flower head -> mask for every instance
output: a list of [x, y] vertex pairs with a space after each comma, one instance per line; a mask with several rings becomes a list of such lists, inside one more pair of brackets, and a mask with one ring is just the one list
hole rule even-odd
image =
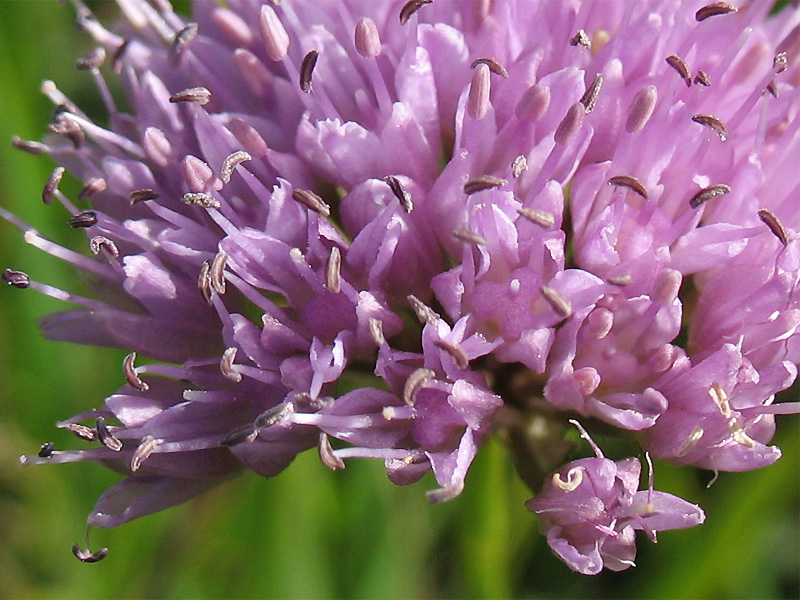
[[[109, 30], [76, 0], [79, 24], [99, 45], [78, 66], [90, 72], [108, 111], [108, 124], [95, 123], [49, 81], [42, 88], [58, 107], [44, 142], [14, 141], [24, 151], [50, 154], [59, 164], [41, 194], [70, 212], [70, 226], [85, 230], [91, 257], [60, 247], [1, 208], [0, 215], [24, 231], [26, 242], [73, 264], [93, 286], [92, 299], [56, 289], [21, 271], [6, 270], [4, 281], [67, 301], [77, 308], [44, 317], [41, 328], [50, 339], [126, 348], [125, 385], [101, 407], [60, 423], [94, 446], [80, 450], [46, 450], [25, 463], [95, 460], [128, 476], [101, 496], [88, 523], [109, 527], [183, 501], [247, 467], [266, 477], [280, 473], [299, 452], [316, 447], [324, 464], [339, 470], [353, 457], [382, 458], [392, 482], [409, 484], [431, 470], [439, 486], [428, 497], [437, 502], [459, 495], [477, 449], [493, 428], [522, 431], [535, 419], [545, 423], [538, 469], [518, 465], [533, 488], [550, 481], [531, 507], [541, 515], [554, 550], [581, 573], [625, 566], [634, 557], [633, 531], [689, 526], [703, 520], [698, 507], [657, 491], [637, 492], [639, 461], [586, 458], [545, 477], [568, 457], [561, 440], [566, 415], [576, 413], [638, 435], [643, 449], [676, 463], [732, 471], [761, 467], [780, 457], [770, 445], [775, 414], [800, 412], [798, 404], [773, 404], [774, 394], [793, 383], [799, 358], [797, 171], [789, 163], [798, 145], [798, 13], [769, 18], [770, 2], [742, 4], [665, 0], [631, 3], [438, 0], [434, 1], [196, 2], [189, 22], [163, 1], [119, 0], [125, 18]], [[58, 190], [65, 169], [85, 183], [76, 202]], [[129, 110], [123, 113], [105, 81], [109, 73], [120, 78]], [[155, 362], [136, 366], [137, 353]]]

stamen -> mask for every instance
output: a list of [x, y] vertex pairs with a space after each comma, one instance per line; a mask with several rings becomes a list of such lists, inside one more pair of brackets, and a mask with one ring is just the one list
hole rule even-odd
[[99, 46], [93, 49], [86, 57], [81, 58], [76, 61], [76, 69], [84, 71], [92, 71], [97, 69], [104, 63], [106, 56], [106, 52], [104, 48]]
[[382, 323], [380, 320], [373, 318], [369, 318], [369, 331], [372, 338], [375, 343], [378, 347], [382, 347], [386, 342], [385, 336], [383, 330]]
[[645, 199], [649, 199], [649, 195], [646, 189], [637, 178], [629, 175], [622, 175], [620, 176], [614, 176], [608, 180], [608, 185], [627, 187]]
[[511, 167], [512, 175], [515, 179], [520, 177], [522, 173], [528, 169], [527, 160], [524, 155], [518, 155], [513, 161]]
[[210, 262], [207, 260], [203, 262], [198, 278], [197, 286], [202, 296], [210, 306], [212, 303], [210, 273]]
[[50, 205], [52, 202], [52, 197], [57, 190], [65, 170], [63, 166], [58, 166], [53, 171], [43, 189], [41, 196], [43, 201], [46, 205]]
[[566, 145], [571, 141], [580, 129], [585, 115], [585, 107], [581, 102], [577, 102], [570, 107], [567, 113], [558, 126], [555, 132], [554, 137], [555, 143], [559, 145]]
[[130, 466], [131, 471], [135, 473], [140, 469], [142, 464], [153, 452], [157, 448], [159, 441], [149, 434], [143, 438], [131, 457]]
[[22, 271], [15, 271], [11, 269], [6, 269], [3, 273], [3, 279], [8, 285], [12, 285], [16, 288], [23, 290], [31, 284], [31, 280], [27, 273], [23, 273]]
[[387, 176], [382, 179], [390, 188], [394, 195], [400, 202], [406, 213], [411, 213], [413, 209], [413, 202], [411, 194], [406, 191], [399, 180], [393, 176]]
[[774, 98], [778, 98], [779, 92], [776, 81], [773, 79], [767, 85], [765, 89], [765, 91], [770, 93]]
[[85, 135], [78, 124], [73, 120], [65, 116], [70, 113], [65, 111], [56, 115], [53, 122], [48, 125], [48, 129], [52, 132], [67, 137], [72, 143], [74, 148], [77, 150], [81, 149], [85, 141]]
[[502, 187], [508, 183], [506, 180], [490, 175], [483, 175], [469, 180], [464, 184], [463, 189], [465, 194], [470, 195], [489, 189]]
[[112, 434], [106, 425], [104, 417], [98, 416], [96, 421], [97, 439], [107, 448], [115, 452], [121, 451], [123, 446], [122, 442]]
[[111, 62], [113, 72], [117, 74], [121, 73], [121, 61], [130, 44], [131, 39], [124, 39], [122, 43], [115, 49], [112, 55]]
[[448, 353], [454, 360], [460, 369], [467, 369], [469, 365], [469, 359], [461, 344], [453, 343], [439, 339], [434, 342], [434, 345]]
[[434, 371], [424, 368], [420, 368], [411, 373], [404, 386], [403, 397], [406, 404], [410, 406], [413, 406], [417, 392], [425, 385], [425, 383], [435, 376]]
[[457, 229], [453, 232], [453, 236], [460, 241], [466, 243], [478, 245], [487, 245], [487, 241], [485, 238], [478, 234], [469, 230], [463, 229]]
[[228, 433], [220, 442], [220, 445], [225, 446], [232, 446], [241, 443], [254, 441], [258, 434], [252, 422], [237, 428]]
[[226, 283], [224, 275], [224, 272], [228, 256], [225, 252], [220, 251], [214, 258], [210, 266], [208, 273], [209, 282], [216, 292], [221, 295], [226, 292]]
[[554, 289], [550, 287], [542, 285], [540, 289], [542, 296], [550, 305], [557, 314], [566, 319], [572, 315], [572, 306], [569, 300]]
[[327, 434], [321, 431], [319, 438], [319, 456], [323, 463], [332, 470], [340, 470], [345, 468], [345, 463], [341, 458], [335, 455]]
[[84, 186], [77, 196], [81, 200], [90, 198], [96, 194], [106, 190], [108, 186], [106, 180], [102, 178], [91, 178]]
[[786, 246], [788, 243], [786, 232], [782, 224], [776, 215], [768, 209], [759, 209], [758, 214], [759, 218], [764, 222], [773, 234], [778, 238], [782, 245]]
[[356, 26], [355, 33], [355, 46], [357, 51], [362, 57], [369, 58], [375, 58], [381, 54], [382, 50], [380, 35], [375, 23], [370, 17], [361, 17]]
[[588, 114], [593, 111], [596, 101], [602, 87], [603, 81], [603, 76], [599, 73], [595, 75], [595, 76], [591, 85], [586, 90], [580, 100], [581, 104], [583, 104], [585, 108], [585, 113]]
[[786, 51], [778, 53], [773, 60], [773, 67], [777, 75], [785, 71], [788, 67], [788, 55]]
[[72, 228], [87, 228], [96, 225], [98, 220], [96, 211], [86, 211], [72, 217], [68, 221], [68, 225]]
[[42, 458], [49, 458], [52, 456], [54, 449], [54, 442], [48, 442], [41, 445], [40, 449], [37, 455]]
[[570, 37], [569, 44], [572, 46], [577, 46], [579, 45], [591, 50], [592, 45], [591, 40], [585, 30], [581, 28], [576, 33], [571, 39]]
[[90, 442], [94, 442], [98, 441], [98, 433], [96, 428], [91, 428], [87, 426], [75, 423], [68, 423], [63, 427], [71, 432], [82, 440]]
[[289, 402], [283, 402], [264, 412], [256, 418], [253, 424], [256, 429], [259, 429], [271, 426], [285, 419], [294, 412], [294, 406]]
[[189, 43], [194, 39], [198, 32], [198, 24], [193, 22], [188, 24], [176, 34], [168, 54], [171, 64], [175, 66], [179, 65]]
[[337, 295], [341, 289], [341, 254], [339, 249], [337, 246], [333, 246], [326, 264], [326, 288]]
[[702, 189], [691, 198], [689, 202], [691, 208], [697, 208], [704, 203], [711, 199], [721, 195], [729, 193], [731, 189], [727, 184], [716, 184]]
[[201, 86], [188, 88], [169, 96], [169, 103], [190, 102], [196, 102], [201, 105], [204, 105], [208, 103], [211, 97], [211, 93], [207, 88]]
[[305, 206], [313, 211], [326, 217], [330, 217], [330, 206], [324, 202], [322, 198], [310, 190], [300, 189], [295, 189], [292, 194], [292, 198], [296, 201]]
[[410, 294], [407, 298], [421, 324], [426, 324], [436, 325], [439, 320], [441, 320], [441, 316], [415, 296]]
[[727, 137], [727, 130], [724, 123], [718, 118], [709, 114], [697, 114], [692, 117], [692, 121], [701, 125], [711, 128], [719, 137], [721, 141], [725, 141]]
[[710, 75], [703, 70], [699, 69], [693, 81], [695, 84], [699, 84], [708, 87], [711, 85], [711, 80]]
[[34, 155], [40, 155], [48, 152], [49, 150], [48, 146], [36, 141], [23, 140], [17, 136], [12, 137], [12, 146], [29, 154]]
[[242, 375], [234, 367], [234, 360], [238, 349], [235, 347], [229, 347], [224, 352], [220, 364], [220, 371], [226, 378], [237, 383], [242, 380]]
[[709, 395], [720, 410], [721, 414], [726, 418], [731, 418], [731, 411], [727, 395], [723, 388], [715, 381], [708, 390]]
[[647, 123], [653, 114], [658, 97], [658, 91], [656, 86], [652, 85], [646, 85], [640, 89], [632, 100], [625, 126], [628, 133], [632, 133], [640, 131]]
[[549, 229], [553, 228], [555, 224], [555, 216], [550, 212], [529, 208], [518, 208], [519, 214], [542, 228]]
[[579, 487], [583, 480], [583, 475], [584, 469], [581, 467], [571, 467], [566, 475], [566, 480], [561, 479], [560, 473], [554, 473], [552, 477], [552, 482], [555, 487], [562, 491], [567, 492], [573, 491]]
[[467, 102], [467, 107], [469, 116], [474, 119], [479, 120], [485, 117], [488, 112], [490, 105], [490, 93], [491, 89], [490, 74], [490, 68], [484, 63], [476, 65], [470, 85]]
[[574, 419], [569, 419], [568, 422], [577, 428], [580, 434], [580, 437], [589, 443], [590, 446], [595, 453], [596, 457], [600, 458], [604, 458], [603, 453], [580, 422]]
[[115, 259], [119, 258], [119, 250], [114, 242], [104, 236], [99, 235], [91, 238], [89, 246], [92, 253], [98, 255], [101, 251], [105, 251], [110, 256]]
[[715, 2], [701, 8], [695, 13], [695, 17], [698, 22], [701, 22], [711, 17], [725, 14], [738, 12], [738, 8], [734, 5], [727, 2]]
[[149, 389], [149, 385], [140, 378], [136, 372], [134, 367], [134, 363], [137, 355], [136, 352], [132, 352], [123, 359], [123, 371], [128, 384], [140, 391], [146, 391]]
[[538, 84], [534, 84], [526, 90], [515, 108], [515, 115], [518, 119], [530, 122], [537, 122], [545, 113], [549, 107], [551, 99], [551, 92], [549, 86]]
[[181, 200], [185, 204], [190, 205], [194, 205], [209, 209], [219, 209], [221, 206], [220, 202], [210, 195], [203, 192], [189, 192], [184, 194]]
[[623, 287], [628, 285], [634, 280], [630, 274], [623, 274], [621, 275], [612, 276], [606, 278], [606, 281], [611, 284], [616, 286]]
[[160, 197], [160, 194], [149, 188], [144, 188], [146, 189], [136, 190], [130, 193], [129, 197], [130, 205], [132, 206], [137, 203], [150, 200], [154, 200]]
[[301, 63], [299, 78], [299, 83], [301, 90], [305, 93], [310, 93], [312, 90], [312, 75], [320, 52], [316, 50], [310, 50], [304, 57]]
[[422, 7], [433, 2], [433, 0], [410, 0], [402, 7], [399, 14], [399, 18], [401, 25], [405, 25], [413, 15], [415, 13]]
[[676, 55], [667, 56], [666, 62], [674, 69], [675, 69], [689, 88], [691, 85], [691, 79], [690, 70], [687, 64], [683, 59]]
[[220, 177], [223, 183], [229, 183], [234, 169], [241, 163], [252, 160], [252, 156], [248, 153], [244, 151], [236, 151], [226, 157], [224, 160], [220, 170]]
[[478, 58], [471, 63], [471, 68], [474, 68], [480, 64], [484, 64], [488, 66], [491, 72], [507, 79], [509, 76], [507, 69], [493, 57], [486, 57], [484, 58]]
[[103, 559], [108, 555], [108, 548], [103, 548], [93, 553], [92, 553], [87, 550], [81, 549], [77, 543], [72, 546], [72, 552], [76, 558], [86, 563], [93, 563], [98, 562]]
[[272, 61], [279, 62], [283, 60], [288, 54], [288, 50], [290, 43], [289, 37], [273, 7], [262, 5], [259, 21], [259, 29], [267, 54]]

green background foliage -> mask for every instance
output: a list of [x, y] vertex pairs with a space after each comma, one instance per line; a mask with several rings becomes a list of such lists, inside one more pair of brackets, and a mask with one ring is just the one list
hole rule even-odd
[[[96, 565], [82, 564], [71, 555], [70, 545], [82, 539], [84, 519], [97, 496], [119, 477], [94, 464], [21, 468], [17, 455], [36, 452], [42, 442], [53, 441], [57, 447], [78, 447], [73, 435], [54, 429], [54, 422], [96, 406], [123, 383], [120, 364], [124, 352], [43, 341], [34, 320], [63, 306], [30, 290], [4, 288], [0, 289], [0, 598], [505, 598], [797, 598], [800, 594], [800, 475], [799, 418], [782, 418], [776, 439], [786, 455], [777, 464], [754, 473], [725, 474], [708, 490], [709, 473], [656, 463], [656, 487], [694, 501], [706, 509], [708, 523], [692, 530], [661, 533], [657, 546], [641, 538], [636, 569], [589, 578], [574, 574], [551, 556], [535, 519], [522, 505], [529, 495], [515, 475], [504, 448], [494, 440], [479, 453], [462, 496], [444, 505], [428, 506], [423, 493], [436, 485], [430, 477], [406, 489], [390, 485], [379, 461], [351, 461], [344, 472], [329, 472], [313, 452], [304, 454], [283, 474], [269, 481], [249, 472], [192, 502], [111, 530], [93, 530], [91, 547], [110, 546], [110, 557]], [[86, 238], [66, 226], [67, 214], [60, 206], [42, 206], [40, 191], [54, 165], [47, 157], [33, 157], [10, 148], [11, 135], [39, 140], [54, 108], [38, 91], [43, 79], [52, 77], [69, 97], [102, 122], [103, 116], [89, 73], [75, 71], [74, 60], [92, 48], [89, 39], [75, 29], [72, 10], [53, 0], [0, 0], [0, 203], [57, 242], [85, 252]], [[35, 279], [76, 292], [87, 293], [69, 266], [23, 243], [20, 232], [0, 222], [0, 266], [25, 270]], [[110, 19], [116, 10], [112, 2], [88, 2], [102, 16]], [[74, 199], [81, 183], [66, 177], [61, 189]], [[784, 399], [799, 399], [796, 387]]]

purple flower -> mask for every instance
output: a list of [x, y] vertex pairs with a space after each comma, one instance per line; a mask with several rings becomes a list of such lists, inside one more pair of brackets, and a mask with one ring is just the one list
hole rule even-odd
[[[85, 230], [91, 257], [59, 246], [1, 208], [0, 215], [23, 231], [27, 242], [74, 265], [94, 289], [91, 298], [54, 288], [21, 271], [5, 270], [4, 281], [70, 302], [76, 307], [41, 319], [47, 338], [129, 350], [122, 369], [127, 383], [101, 407], [59, 423], [93, 446], [77, 450], [44, 450], [23, 463], [97, 461], [127, 475], [99, 499], [88, 524], [109, 527], [187, 500], [246, 467], [271, 477], [310, 447], [334, 470], [356, 456], [382, 459], [392, 482], [407, 485], [431, 470], [439, 486], [428, 494], [434, 503], [457, 496], [481, 442], [495, 429], [509, 441], [521, 476], [542, 495], [528, 503], [540, 515], [554, 550], [579, 572], [624, 568], [634, 558], [633, 532], [697, 525], [701, 510], [661, 491], [638, 492], [639, 461], [588, 458], [548, 475], [568, 459], [564, 421], [575, 413], [636, 435], [642, 449], [675, 463], [731, 472], [767, 466], [781, 455], [771, 441], [775, 415], [800, 412], [799, 403], [774, 403], [775, 394], [793, 384], [800, 355], [797, 172], [791, 161], [799, 148], [800, 12], [769, 17], [770, 4], [655, 0], [640, 2], [432, 1], [196, 2], [189, 22], [163, 1], [119, 0], [125, 19], [109, 30], [76, 0], [79, 24], [99, 45], [77, 65], [91, 74], [108, 111], [108, 125], [95, 123], [49, 81], [42, 90], [58, 106], [44, 142], [14, 141], [21, 150], [51, 155], [59, 164], [41, 194], [70, 212], [69, 226]], [[76, 200], [58, 190], [66, 170], [85, 184]], [[120, 111], [104, 78], [120, 79], [129, 109]], [[136, 367], [137, 353], [151, 361]]]

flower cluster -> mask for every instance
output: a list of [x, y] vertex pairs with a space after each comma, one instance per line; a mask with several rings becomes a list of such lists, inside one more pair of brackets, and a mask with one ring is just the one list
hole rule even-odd
[[[427, 494], [433, 503], [458, 496], [481, 442], [494, 430], [510, 441], [522, 477], [541, 494], [530, 501], [554, 551], [576, 571], [591, 573], [633, 565], [634, 533], [693, 526], [705, 518], [699, 507], [651, 488], [638, 493], [640, 462], [594, 457], [566, 464], [565, 420], [599, 421], [636, 440], [652, 457], [723, 472], [769, 466], [781, 453], [771, 442], [777, 414], [800, 413], [798, 403], [773, 403], [776, 393], [792, 385], [800, 357], [799, 171], [791, 166], [800, 148], [800, 11], [770, 18], [771, 2], [730, 3], [675, 0], [632, 2], [501, 0], [235, 0], [195, 3], [190, 22], [176, 14], [166, 0], [118, 0], [125, 19], [109, 30], [76, 0], [79, 26], [98, 44], [77, 66], [91, 74], [108, 111], [108, 124], [95, 123], [50, 81], [42, 89], [57, 107], [45, 141], [14, 140], [23, 151], [49, 154], [59, 164], [41, 194], [46, 204], [57, 201], [71, 214], [70, 226], [85, 230], [91, 257], [60, 247], [1, 208], [0, 215], [24, 231], [25, 241], [76, 266], [94, 290], [91, 299], [52, 287], [21, 271], [5, 270], [4, 281], [70, 302], [77, 308], [44, 317], [42, 331], [50, 339], [128, 349], [123, 369], [127, 384], [101, 406], [58, 424], [94, 445], [80, 450], [43, 449], [24, 463], [96, 461], [128, 475], [101, 496], [88, 522], [104, 528], [186, 501], [246, 467], [271, 477], [310, 447], [334, 470], [356, 456], [382, 459], [392, 482], [407, 485], [431, 470], [439, 487]], [[58, 189], [66, 169], [85, 184], [76, 203]], [[120, 111], [105, 76], [120, 79], [130, 112]], [[103, 557], [75, 548], [84, 561]], [[136, 367], [137, 353], [152, 361]]]

